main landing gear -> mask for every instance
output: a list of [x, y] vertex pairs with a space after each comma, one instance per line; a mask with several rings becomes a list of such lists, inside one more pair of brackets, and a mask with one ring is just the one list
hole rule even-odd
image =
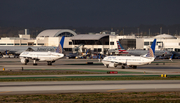
[[138, 67], [136, 66], [132, 66], [133, 69], [136, 69]]
[[120, 67], [123, 69], [125, 69], [125, 66]]
[[51, 61], [47, 61], [47, 65], [52, 65], [52, 62]]
[[33, 65], [37, 65], [36, 60], [33, 60]]

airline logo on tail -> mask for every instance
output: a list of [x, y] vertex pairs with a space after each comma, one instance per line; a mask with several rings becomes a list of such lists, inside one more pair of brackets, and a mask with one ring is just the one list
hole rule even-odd
[[150, 47], [149, 50], [146, 56], [147, 57], [154, 57], [154, 54], [152, 49]]
[[118, 40], [117, 43], [119, 54], [127, 54], [128, 53], [122, 46]]
[[64, 35], [61, 39], [60, 43], [57, 48], [56, 51], [58, 53], [62, 53], [63, 51], [63, 46], [65, 37]]
[[147, 57], [155, 57], [155, 48], [156, 44], [156, 40], [155, 38], [152, 44], [150, 49], [149, 47], [149, 50], [146, 56]]

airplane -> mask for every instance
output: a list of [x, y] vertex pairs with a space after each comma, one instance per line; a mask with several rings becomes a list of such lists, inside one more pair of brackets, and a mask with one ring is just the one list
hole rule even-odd
[[[119, 54], [128, 54], [138, 56], [147, 54], [148, 50], [134, 49], [136, 50], [125, 50], [122, 46], [118, 40], [117, 42], [118, 50]], [[155, 56], [162, 56], [166, 57], [164, 56], [168, 57], [169, 55], [169, 57], [173, 54], [171, 52], [164, 50], [156, 50], [155, 52]]]
[[154, 62], [155, 57], [154, 53], [155, 54], [156, 39], [155, 38], [152, 44], [150, 49], [149, 47], [148, 53], [146, 55], [142, 56], [108, 56], [103, 59], [102, 62], [104, 65], [105, 66], [108, 68], [109, 67], [118, 67], [116, 66], [121, 65], [123, 70], [124, 68], [125, 70], [125, 66], [127, 66], [131, 67], [135, 69], [137, 68], [137, 66], [141, 65], [150, 64], [153, 60]]
[[37, 65], [36, 61], [47, 61], [47, 65], [52, 65], [52, 63], [53, 63], [57, 60], [65, 56], [63, 55], [65, 54], [62, 54], [63, 51], [64, 37], [65, 39], [64, 35], [61, 39], [60, 43], [56, 50], [56, 52], [49, 52], [51, 51], [45, 52], [41, 52], [29, 51], [25, 51], [20, 54], [21, 63], [27, 65], [27, 64], [29, 61], [29, 59], [32, 59], [33, 61], [33, 65]]
[[172, 51], [170, 51], [173, 55], [172, 54], [172, 58], [176, 59], [180, 59], [180, 52]]
[[55, 51], [56, 47], [50, 46], [0, 46], [0, 52], [3, 54], [19, 54], [23, 52], [24, 51], [53, 51], [51, 52]]

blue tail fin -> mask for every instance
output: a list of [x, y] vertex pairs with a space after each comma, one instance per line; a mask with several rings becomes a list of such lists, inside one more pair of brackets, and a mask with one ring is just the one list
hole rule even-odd
[[173, 53], [172, 56], [168, 59], [172, 61], [172, 59], [174, 55]]
[[147, 57], [154, 57], [155, 55], [155, 50], [156, 44], [156, 40], [155, 38], [152, 44], [150, 49], [149, 47], [149, 50], [146, 56]]
[[56, 51], [58, 53], [62, 53], [63, 52], [63, 48], [65, 36], [64, 35], [61, 39], [60, 43], [57, 48]]
[[156, 43], [156, 39], [154, 39], [153, 44], [152, 42], [151, 48], [155, 56], [155, 51]]

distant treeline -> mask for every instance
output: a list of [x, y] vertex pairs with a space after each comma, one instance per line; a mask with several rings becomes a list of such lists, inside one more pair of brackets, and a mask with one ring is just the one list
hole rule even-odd
[[162, 28], [162, 33], [164, 33], [172, 35], [180, 35], [180, 24], [168, 25], [158, 24], [160, 25], [140, 25], [137, 27], [71, 27], [73, 26], [65, 27], [48, 28], [38, 27], [34, 28], [16, 27], [0, 27], [0, 37], [18, 37], [18, 34], [20, 34], [24, 33], [24, 29], [29, 29], [30, 35], [31, 33], [31, 38], [35, 38], [41, 31], [48, 29], [70, 29], [74, 31], [78, 34], [98, 33], [105, 31], [114, 32], [116, 32], [117, 35], [126, 35], [133, 34], [141, 36], [152, 36], [160, 34], [160, 28]]

